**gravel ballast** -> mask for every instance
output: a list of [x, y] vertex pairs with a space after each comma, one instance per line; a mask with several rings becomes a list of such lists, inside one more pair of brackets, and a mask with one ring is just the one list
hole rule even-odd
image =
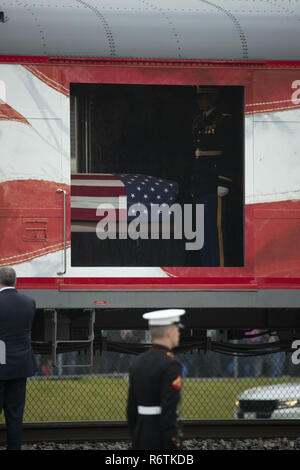
[[[216, 440], [210, 439], [195, 439], [185, 440], [183, 446], [182, 450], [188, 450], [192, 451], [199, 450], [300, 450], [300, 438], [292, 439], [283, 438], [265, 439], [258, 438], [256, 439], [242, 439], [244, 440], [230, 439], [226, 440], [220, 439]], [[127, 441], [119, 441], [117, 442], [83, 442], [79, 443], [71, 442], [58, 443], [54, 442], [43, 442], [31, 444], [24, 443], [21, 450], [97, 450], [114, 451], [131, 450], [131, 443]], [[0, 449], [2, 451], [5, 447], [1, 444]]]

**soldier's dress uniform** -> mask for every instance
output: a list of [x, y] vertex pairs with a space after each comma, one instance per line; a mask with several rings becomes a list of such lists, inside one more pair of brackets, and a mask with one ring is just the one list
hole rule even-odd
[[195, 204], [204, 204], [204, 246], [201, 251], [201, 266], [222, 266], [226, 265], [226, 235], [224, 229], [224, 207], [226, 196], [222, 199], [217, 192], [219, 186], [231, 189], [233, 181], [234, 166], [233, 161], [232, 143], [234, 138], [232, 124], [232, 118], [231, 114], [222, 112], [216, 108], [209, 114], [201, 113], [196, 116], [193, 122], [193, 130], [194, 152], [192, 160], [191, 195]]
[[180, 402], [181, 396], [181, 389], [182, 367], [181, 363], [167, 347], [154, 343], [152, 347], [147, 352], [143, 353], [136, 357], [131, 366], [127, 408], [127, 415], [129, 428], [132, 436], [133, 445], [133, 449], [138, 450], [173, 449], [180, 449], [181, 444], [177, 418], [177, 408]]

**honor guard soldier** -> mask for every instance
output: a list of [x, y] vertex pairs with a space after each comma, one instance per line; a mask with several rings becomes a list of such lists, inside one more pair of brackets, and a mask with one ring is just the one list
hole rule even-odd
[[193, 133], [194, 151], [192, 167], [191, 188], [191, 193], [194, 204], [204, 204], [204, 245], [201, 251], [201, 266], [225, 266], [227, 254], [226, 245], [226, 234], [224, 230], [224, 208], [226, 197], [230, 191], [233, 181], [232, 142], [234, 137], [232, 127], [232, 114], [221, 112], [217, 105], [218, 97], [218, 87], [208, 87], [196, 86], [197, 114], [193, 122]]
[[184, 314], [186, 310], [176, 309], [169, 309], [146, 313], [142, 317], [149, 321], [149, 327], [152, 337], [152, 347], [147, 351], [139, 355], [133, 362], [130, 372], [130, 377], [127, 410], [128, 425], [133, 439], [133, 449], [138, 450], [171, 449], [178, 450], [181, 445], [177, 420], [177, 407], [180, 401], [181, 390], [182, 366], [171, 350], [179, 344], [180, 316]]

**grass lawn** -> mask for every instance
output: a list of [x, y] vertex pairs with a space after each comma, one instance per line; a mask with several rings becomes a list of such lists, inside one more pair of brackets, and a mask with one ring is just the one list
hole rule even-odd
[[[78, 379], [59, 379], [55, 380], [43, 379], [28, 380], [27, 393], [24, 421], [29, 422], [56, 421], [98, 420], [122, 420], [127, 419], [125, 415], [128, 385], [128, 378], [119, 377], [86, 376]], [[289, 377], [271, 379], [260, 377], [262, 378], [222, 379], [209, 378], [205, 379], [184, 379], [182, 391], [183, 403], [183, 419], [219, 419], [234, 418], [235, 401], [240, 393], [246, 389], [263, 385], [299, 381], [299, 378]], [[0, 422], [4, 421], [3, 413], [0, 417]]]

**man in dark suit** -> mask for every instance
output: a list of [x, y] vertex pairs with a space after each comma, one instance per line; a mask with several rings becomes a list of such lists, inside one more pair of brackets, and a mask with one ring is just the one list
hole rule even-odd
[[16, 278], [16, 274], [13, 268], [3, 266], [0, 270], [0, 338], [2, 354], [0, 356], [0, 414], [3, 408], [6, 423], [7, 441], [7, 450], [20, 450], [22, 441], [22, 422], [25, 403], [26, 385], [27, 377], [34, 375], [36, 371], [36, 365], [31, 346], [31, 329], [36, 307], [34, 300], [26, 296], [19, 293], [15, 288]]
[[170, 449], [177, 450], [181, 447], [180, 434], [177, 423], [177, 409], [181, 396], [181, 387], [182, 365], [175, 357], [171, 350], [179, 344], [179, 323], [180, 317], [186, 311], [175, 309], [145, 313], [143, 317], [148, 320], [153, 343], [152, 348], [137, 357], [133, 362], [130, 373], [130, 377], [127, 410], [128, 425], [133, 439], [133, 449], [138, 450]]

